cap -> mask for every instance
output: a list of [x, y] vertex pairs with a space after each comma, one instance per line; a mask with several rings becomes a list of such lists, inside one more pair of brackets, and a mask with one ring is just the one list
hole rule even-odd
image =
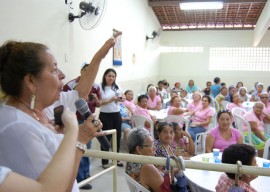
[[84, 61], [81, 65], [81, 70], [85, 68], [85, 67], [89, 65], [88, 63]]

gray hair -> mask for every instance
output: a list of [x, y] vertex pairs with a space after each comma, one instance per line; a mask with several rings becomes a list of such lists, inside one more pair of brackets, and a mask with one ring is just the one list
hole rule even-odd
[[267, 95], [269, 98], [269, 94], [265, 91], [264, 91], [259, 95]]
[[253, 108], [253, 109], [258, 106], [263, 106], [264, 109], [265, 105], [260, 101], [258, 101], [254, 103]]
[[143, 147], [144, 144], [146, 139], [150, 134], [149, 131], [142, 127], [137, 127], [139, 128], [133, 128], [128, 134], [127, 139], [127, 143], [128, 149], [130, 154], [135, 154], [136, 148], [138, 146]]

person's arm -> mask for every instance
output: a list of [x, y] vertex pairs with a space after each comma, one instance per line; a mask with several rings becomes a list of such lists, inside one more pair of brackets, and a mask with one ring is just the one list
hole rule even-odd
[[250, 101], [254, 102], [255, 100], [255, 96], [253, 95], [252, 94]]
[[249, 123], [251, 127], [251, 131], [258, 137], [264, 141], [267, 141], [266, 137], [264, 136], [258, 128], [257, 123], [252, 121], [249, 121]]
[[79, 97], [86, 99], [91, 90], [92, 86], [97, 74], [100, 64], [102, 60], [107, 54], [109, 51], [115, 44], [114, 38], [116, 38], [118, 36], [122, 34], [122, 32], [118, 32], [113, 36], [115, 37], [113, 38], [108, 39], [105, 43], [98, 51], [94, 56], [91, 61], [85, 72], [85, 73], [82, 74], [78, 83], [75, 89], [76, 90], [78, 91], [79, 95]]
[[96, 94], [92, 94], [93, 96], [93, 100], [95, 107], [100, 107], [101, 106], [101, 102], [97, 96]]
[[103, 99], [99, 100], [101, 101], [101, 106], [104, 105], [108, 104], [112, 102], [116, 102], [120, 101], [118, 97], [114, 96], [112, 98], [108, 99]]
[[[36, 181], [26, 177], [13, 172], [9, 174], [4, 182], [0, 187], [0, 191], [11, 191], [22, 192], [26, 191], [31, 192], [62, 191], [66, 191], [68, 186], [70, 182], [73, 171], [73, 167], [75, 160], [75, 149], [78, 133], [78, 126], [76, 117], [75, 113], [70, 112], [69, 110], [65, 109], [62, 116], [62, 120], [65, 126], [64, 131], [64, 137], [57, 151], [48, 165], [37, 179]], [[63, 174], [65, 177], [58, 176]]]
[[155, 110], [161, 110], [161, 101], [159, 101], [158, 100], [157, 105], [155, 108]]
[[205, 152], [207, 153], [211, 153], [215, 142], [215, 138], [209, 133], [208, 132], [206, 139], [206, 143]]
[[240, 136], [237, 140], [237, 144], [243, 144], [244, 142], [243, 143], [243, 138], [240, 134]]
[[[97, 135], [97, 131], [101, 129], [102, 127], [102, 122], [101, 124], [100, 120], [95, 120], [98, 121], [98, 125], [96, 127], [93, 123], [93, 119], [96, 117], [93, 115], [92, 115], [88, 117], [88, 118], [83, 124], [79, 125], [79, 131], [78, 138], [77, 138], [80, 143], [85, 144], [86, 144]], [[73, 183], [76, 178], [78, 172], [80, 161], [84, 153], [85, 152], [78, 148], [76, 148], [76, 152], [75, 163], [73, 167], [73, 173], [71, 181], [69, 184], [69, 186], [68, 191], [72, 191]]]
[[178, 115], [182, 114], [189, 111], [187, 110], [189, 109], [179, 107], [179, 108], [174, 107], [173, 109], [173, 113], [174, 115]]
[[193, 156], [195, 152], [195, 146], [192, 138], [188, 132], [186, 131], [185, 130], [183, 134], [188, 138], [189, 142], [187, 145], [187, 149], [189, 154], [189, 156]]
[[164, 180], [157, 168], [153, 165], [148, 164], [144, 164], [141, 169], [140, 178], [140, 180], [141, 184], [147, 188], [149, 188], [154, 192], [160, 192], [160, 187], [162, 184]]
[[212, 116], [207, 116], [206, 120], [202, 122], [195, 122], [191, 124], [195, 126], [197, 127], [201, 127], [208, 126], [211, 121]]

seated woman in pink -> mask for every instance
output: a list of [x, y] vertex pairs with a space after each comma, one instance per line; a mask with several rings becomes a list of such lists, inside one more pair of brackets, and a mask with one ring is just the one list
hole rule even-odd
[[211, 153], [214, 148], [220, 149], [221, 152], [230, 145], [235, 144], [241, 144], [243, 143], [243, 139], [239, 130], [236, 129], [231, 127], [232, 121], [232, 113], [227, 110], [222, 110], [218, 112], [217, 116], [218, 126], [212, 129], [208, 134], [206, 138], [206, 153]]
[[196, 139], [196, 134], [204, 132], [207, 130], [209, 124], [210, 124], [212, 116], [214, 115], [215, 111], [214, 109], [210, 107], [211, 99], [211, 97], [206, 95], [202, 97], [202, 108], [195, 112], [191, 112], [192, 118], [192, 123], [191, 123], [189, 128], [188, 131], [194, 142]]
[[202, 97], [200, 93], [197, 91], [195, 91], [192, 96], [193, 101], [188, 104], [187, 107], [187, 108], [189, 112], [193, 112], [198, 110], [202, 107], [202, 103], [201, 98]]
[[[139, 115], [147, 118], [152, 120], [155, 124], [156, 120], [156, 117], [151, 115], [147, 109], [147, 105], [148, 97], [147, 95], [140, 95], [138, 98], [138, 105], [137, 105], [133, 114], [134, 115]], [[148, 122], [145, 123], [145, 128], [150, 129], [150, 123]]]
[[181, 108], [181, 100], [179, 96], [173, 96], [170, 101], [171, 103], [171, 107], [170, 105], [167, 113], [167, 115], [183, 115], [183, 113], [189, 111], [185, 108]]
[[[270, 120], [270, 116], [263, 111], [264, 109], [264, 104], [260, 102], [255, 102], [254, 107], [253, 105], [253, 110], [248, 112], [244, 115], [244, 119], [245, 119], [249, 122], [251, 129], [251, 136], [252, 142], [254, 146], [258, 151], [258, 156], [261, 157], [263, 156], [263, 152], [265, 143], [270, 136], [264, 133], [264, 122], [263, 122], [265, 118], [269, 120]], [[242, 129], [244, 136], [244, 140], [247, 142], [249, 142], [248, 135], [248, 131], [246, 126], [243, 126], [243, 131]]]
[[228, 105], [227, 109], [231, 111], [232, 111], [233, 108], [238, 107], [245, 109], [242, 104], [242, 102], [238, 93], [234, 93], [232, 96], [232, 100], [233, 102]]
[[126, 90], [124, 94], [126, 98], [124, 102], [122, 103], [126, 106], [124, 107], [127, 107], [129, 111], [133, 114], [133, 113], [135, 110], [136, 106], [133, 99], [133, 91], [131, 90]]
[[160, 110], [161, 108], [161, 99], [159, 95], [157, 95], [157, 90], [155, 86], [150, 86], [148, 89], [148, 94], [147, 109], [152, 110]]

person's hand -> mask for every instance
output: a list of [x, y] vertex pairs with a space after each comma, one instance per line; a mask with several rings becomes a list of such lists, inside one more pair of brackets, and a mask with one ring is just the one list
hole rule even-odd
[[93, 114], [86, 119], [84, 123], [80, 125], [79, 129], [79, 133], [78, 140], [79, 141], [84, 144], [88, 143], [93, 137], [97, 136], [96, 132], [100, 130], [102, 127], [103, 126], [100, 120], [94, 120], [95, 116]]
[[61, 119], [63, 123], [63, 125], [62, 126], [56, 125], [55, 124], [54, 120], [52, 120], [48, 123], [54, 126], [56, 134], [57, 133], [61, 133], [65, 134], [70, 132], [71, 133], [77, 133], [78, 131], [78, 123], [77, 118], [75, 113], [69, 110], [69, 108], [65, 108], [62, 114]]
[[118, 32], [120, 31], [116, 32], [115, 32], [112, 38], [108, 39], [105, 43], [99, 50], [95, 55], [95, 57], [101, 58], [102, 59], [106, 56], [109, 51], [115, 44], [115, 38], [123, 34], [121, 33], [123, 32]]

